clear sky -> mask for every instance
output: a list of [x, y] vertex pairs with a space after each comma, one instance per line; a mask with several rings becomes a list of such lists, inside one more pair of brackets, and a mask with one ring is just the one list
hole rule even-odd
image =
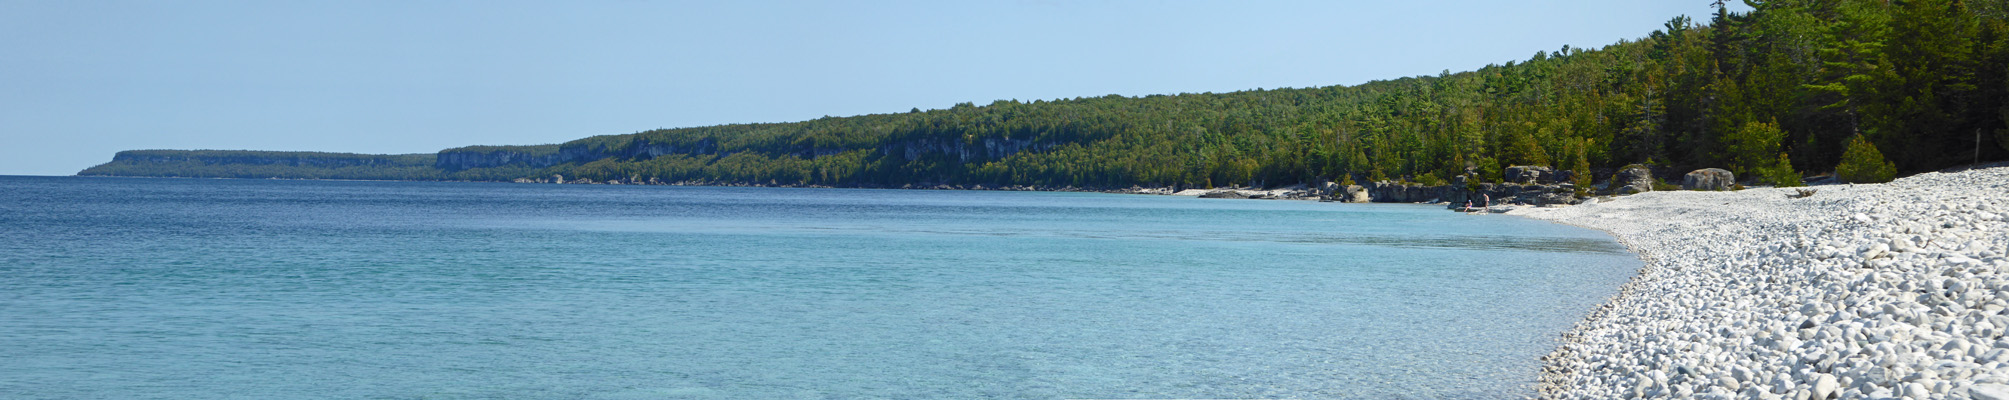
[[915, 1], [687, 2], [665, 1], [68, 1], [0, 0], [0, 175], [70, 175], [127, 149], [226, 149], [417, 153], [475, 144], [545, 144], [602, 134], [746, 122], [771, 122], [949, 107], [958, 102], [1236, 91], [1255, 88], [1316, 87], [1474, 69], [1568, 46], [1593, 48], [1644, 36], [1678, 14], [1705, 21], [1711, 10], [1704, 0], [1236, 1]]

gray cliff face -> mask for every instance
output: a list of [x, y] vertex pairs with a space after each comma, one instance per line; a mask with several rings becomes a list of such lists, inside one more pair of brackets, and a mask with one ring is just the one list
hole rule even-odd
[[442, 151], [436, 155], [435, 168], [452, 171], [513, 165], [524, 165], [536, 167], [542, 167], [559, 164], [560, 154], [549, 154], [539, 155], [521, 151], [494, 151], [484, 152]]
[[1407, 202], [1421, 202], [1433, 200], [1443, 201], [1451, 207], [1458, 207], [1469, 201], [1475, 205], [1523, 204], [1528, 205], [1575, 204], [1580, 201], [1574, 194], [1576, 189], [1574, 184], [1568, 183], [1552, 184], [1480, 183], [1475, 190], [1463, 184], [1436, 186], [1407, 185], [1405, 189]]
[[687, 144], [665, 143], [655, 142], [645, 139], [631, 141], [625, 148], [615, 149], [597, 145], [565, 145], [558, 151], [560, 163], [570, 162], [582, 163], [611, 158], [630, 160], [646, 160], [669, 155], [722, 155], [716, 142], [709, 139]]
[[612, 150], [602, 145], [570, 144], [558, 147], [555, 151], [547, 147], [537, 146], [445, 150], [439, 153], [435, 167], [445, 170], [454, 171], [478, 168], [517, 166], [541, 168], [568, 163], [583, 163], [610, 158], [637, 160], [645, 160], [672, 154], [701, 155], [716, 153], [717, 146], [714, 141], [706, 140], [692, 144], [682, 145], [637, 140], [622, 149]]
[[1576, 186], [1568, 181], [1573, 177], [1574, 171], [1558, 171], [1545, 167], [1513, 166], [1504, 171], [1509, 182], [1470, 184], [1470, 176], [1454, 176], [1448, 184], [1435, 186], [1387, 181], [1369, 182], [1359, 189], [1367, 196], [1361, 200], [1382, 203], [1409, 203], [1442, 202], [1453, 208], [1461, 207], [1467, 202], [1477, 205], [1523, 204], [1528, 205], [1575, 204], [1582, 201], [1575, 196]]
[[1053, 147], [1051, 143], [1036, 143], [1029, 139], [988, 138], [974, 144], [959, 140], [939, 140], [930, 138], [916, 139], [880, 147], [881, 154], [890, 155], [897, 154], [905, 160], [914, 160], [930, 154], [942, 154], [954, 158], [959, 162], [1002, 159], [1023, 151], [1043, 152]]

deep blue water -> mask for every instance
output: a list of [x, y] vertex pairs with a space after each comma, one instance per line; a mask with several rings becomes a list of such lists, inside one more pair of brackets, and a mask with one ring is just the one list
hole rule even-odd
[[1512, 217], [1463, 215], [1432, 207], [1069, 193], [611, 186], [455, 183], [0, 177], [0, 398], [641, 398], [645, 399], [1508, 398], [1530, 395], [1540, 362], [1560, 334], [1635, 272], [1639, 262], [1602, 233]]

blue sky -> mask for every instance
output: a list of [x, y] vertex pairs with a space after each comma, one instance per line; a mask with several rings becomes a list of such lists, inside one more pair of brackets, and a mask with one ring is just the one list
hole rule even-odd
[[1644, 36], [1677, 14], [1707, 20], [1708, 1], [1622, 0], [1552, 1], [1307, 1], [687, 2], [345, 1], [141, 2], [0, 0], [0, 175], [68, 175], [129, 149], [228, 149], [416, 153], [474, 144], [538, 144], [658, 128], [783, 121], [949, 107], [958, 102], [1236, 91], [1255, 88], [1314, 87], [1474, 69], [1568, 46], [1592, 48]]

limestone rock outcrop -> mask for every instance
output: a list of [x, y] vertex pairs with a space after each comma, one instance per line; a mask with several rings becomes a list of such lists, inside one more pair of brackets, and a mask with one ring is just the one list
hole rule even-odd
[[1503, 171], [1504, 182], [1515, 183], [1526, 185], [1556, 181], [1552, 175], [1555, 171], [1552, 168], [1540, 166], [1510, 166]]
[[1351, 203], [1364, 203], [1373, 201], [1368, 191], [1365, 187], [1358, 185], [1346, 185], [1344, 194], [1340, 201]]
[[1651, 170], [1647, 167], [1635, 164], [1619, 170], [1610, 181], [1613, 188], [1611, 193], [1625, 195], [1649, 192], [1653, 190], [1654, 179]]
[[1729, 190], [1735, 183], [1735, 176], [1731, 171], [1715, 168], [1704, 168], [1687, 173], [1684, 177], [1682, 187], [1687, 190], [1697, 190], [1714, 191]]

